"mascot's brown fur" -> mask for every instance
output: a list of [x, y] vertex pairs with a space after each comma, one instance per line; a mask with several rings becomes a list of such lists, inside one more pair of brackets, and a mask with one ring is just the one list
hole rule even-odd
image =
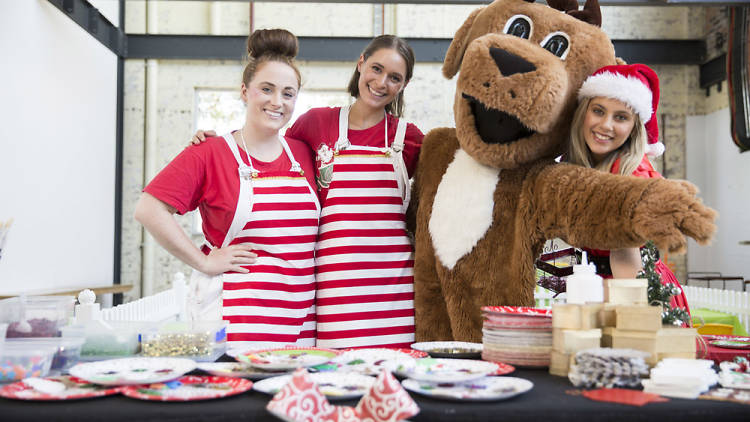
[[566, 144], [577, 92], [585, 78], [600, 67], [618, 63], [611, 42], [598, 26], [601, 19], [597, 0], [590, 0], [580, 12], [576, 0], [548, 0], [551, 7], [525, 0], [498, 0], [473, 12], [457, 32], [446, 55], [442, 73], [450, 79], [460, 70], [454, 102], [456, 128], [439, 128], [427, 133], [422, 148], [407, 219], [415, 231], [415, 300], [417, 341], [446, 340], [482, 341], [481, 305], [533, 305], [535, 271], [533, 265], [546, 240], [558, 237], [571, 244], [602, 249], [637, 247], [650, 239], [669, 252], [685, 251], [685, 234], [705, 244], [714, 232], [715, 212], [705, 206], [695, 197], [696, 189], [688, 182], [618, 176], [554, 161]]

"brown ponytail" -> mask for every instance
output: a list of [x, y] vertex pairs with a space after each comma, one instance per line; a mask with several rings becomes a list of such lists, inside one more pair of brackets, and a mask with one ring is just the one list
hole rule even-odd
[[298, 52], [298, 39], [290, 32], [283, 29], [261, 29], [253, 32], [247, 39], [247, 43], [248, 63], [245, 68], [243, 74], [243, 82], [246, 86], [252, 80], [259, 67], [264, 63], [270, 61], [275, 61], [284, 63], [290, 66], [296, 73], [298, 84], [301, 84], [301, 75], [294, 60]]

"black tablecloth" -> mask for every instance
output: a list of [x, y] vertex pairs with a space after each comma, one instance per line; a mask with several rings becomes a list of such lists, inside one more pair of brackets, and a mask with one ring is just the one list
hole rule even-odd
[[[509, 375], [528, 379], [534, 383], [534, 387], [530, 392], [508, 400], [493, 402], [452, 402], [435, 400], [412, 394], [422, 411], [412, 421], [520, 421], [527, 422], [542, 421], [546, 422], [559, 421], [678, 421], [725, 422], [750, 420], [750, 406], [736, 403], [701, 400], [689, 400], [673, 399], [665, 403], [653, 403], [640, 407], [591, 401], [577, 394], [577, 390], [564, 378], [551, 376], [544, 370], [520, 369]], [[94, 399], [58, 402], [29, 402], [0, 399], [0, 421], [63, 421], [76, 422], [93, 421], [124, 422], [157, 421], [161, 422], [202, 420], [214, 422], [279, 421], [264, 408], [271, 397], [253, 390], [241, 395], [215, 400], [181, 403], [150, 402], [137, 400], [118, 395]], [[335, 403], [355, 407], [357, 400]]]

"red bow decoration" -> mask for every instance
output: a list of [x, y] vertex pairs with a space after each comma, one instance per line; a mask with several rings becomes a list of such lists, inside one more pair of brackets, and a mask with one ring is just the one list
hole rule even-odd
[[368, 393], [364, 395], [355, 408], [343, 406], [332, 406], [320, 391], [318, 387], [311, 379], [306, 369], [300, 368], [294, 372], [292, 378], [273, 398], [266, 407], [270, 412], [284, 420], [303, 422], [393, 422], [403, 420], [413, 416], [419, 412], [419, 408], [391, 373], [387, 371], [382, 371]]

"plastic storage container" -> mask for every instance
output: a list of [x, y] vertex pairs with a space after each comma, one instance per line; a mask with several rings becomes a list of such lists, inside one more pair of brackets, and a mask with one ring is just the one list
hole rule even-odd
[[8, 324], [0, 322], [0, 357], [2, 354], [3, 348], [4, 346], [5, 336]]
[[10, 341], [6, 341], [0, 359], [0, 383], [14, 382], [29, 377], [43, 377], [48, 375], [57, 348], [55, 346], [36, 344], [15, 344]]
[[0, 301], [0, 322], [5, 322], [9, 324], [5, 338], [34, 337], [60, 337], [60, 327], [66, 324], [72, 313], [75, 300], [72, 296], [22, 296], [7, 299]]
[[81, 337], [85, 339], [81, 349], [80, 360], [84, 361], [99, 360], [121, 357], [131, 357], [137, 354], [139, 350], [139, 334], [145, 323], [141, 322], [103, 321], [90, 321], [89, 323], [62, 327], [62, 337]]
[[184, 357], [199, 361], [214, 361], [226, 351], [226, 333], [227, 321], [199, 321], [197, 322], [173, 322], [163, 323], [157, 326], [148, 327], [141, 332], [141, 352], [142, 356], [163, 357]]
[[54, 347], [55, 351], [50, 368], [50, 373], [54, 375], [63, 373], [67, 373], [67, 370], [78, 362], [80, 358], [81, 350], [85, 340], [83, 337], [52, 337], [48, 338], [22, 338], [8, 339], [7, 343], [13, 345], [24, 345], [30, 347], [38, 346], [45, 347]]

